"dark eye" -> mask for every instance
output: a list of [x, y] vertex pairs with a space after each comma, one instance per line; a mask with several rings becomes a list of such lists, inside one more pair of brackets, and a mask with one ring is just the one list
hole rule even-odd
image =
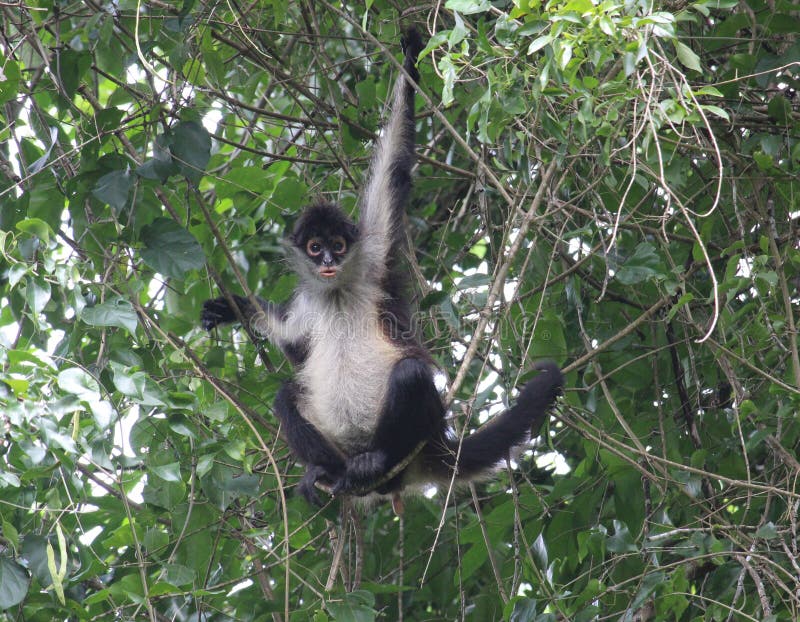
[[332, 245], [332, 249], [335, 254], [341, 255], [345, 253], [347, 249], [347, 245], [345, 239], [340, 237], [338, 237], [333, 239]]
[[317, 239], [313, 239], [308, 241], [306, 246], [307, 252], [310, 256], [318, 256], [322, 251], [322, 245]]

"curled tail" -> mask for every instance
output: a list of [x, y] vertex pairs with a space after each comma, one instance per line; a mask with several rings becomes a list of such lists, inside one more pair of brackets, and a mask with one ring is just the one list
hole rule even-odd
[[495, 417], [476, 432], [465, 437], [462, 442], [448, 438], [443, 441], [446, 448], [443, 452], [441, 446], [437, 449], [431, 444], [427, 462], [430, 469], [437, 478], [451, 478], [455, 468], [457, 480], [470, 480], [486, 474], [508, 455], [509, 450], [537, 433], [544, 421], [548, 411], [553, 405], [563, 386], [563, 375], [556, 364], [548, 361], [536, 364], [539, 374], [525, 385], [520, 393], [514, 406], [502, 414]]

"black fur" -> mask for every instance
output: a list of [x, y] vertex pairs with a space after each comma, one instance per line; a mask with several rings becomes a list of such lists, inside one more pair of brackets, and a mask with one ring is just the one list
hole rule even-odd
[[429, 464], [434, 473], [442, 464], [449, 470], [442, 472], [445, 476], [451, 475], [454, 469], [460, 478], [473, 478], [481, 475], [507, 457], [509, 449], [525, 441], [531, 433], [532, 427], [536, 433], [543, 422], [548, 410], [560, 393], [563, 382], [563, 376], [559, 368], [551, 361], [539, 362], [535, 367], [541, 372], [526, 384], [520, 393], [514, 406], [502, 414], [495, 417], [477, 432], [466, 436], [460, 446], [457, 440], [446, 438], [439, 444], [447, 449]]
[[352, 244], [358, 237], [358, 229], [351, 219], [344, 214], [336, 205], [325, 202], [320, 202], [305, 209], [295, 224], [293, 233], [289, 236], [289, 240], [300, 248], [304, 248], [307, 241], [313, 237], [327, 237], [334, 233], [343, 236], [348, 244]]
[[[235, 322], [237, 318], [233, 309], [224, 297], [204, 301], [201, 315], [201, 326], [208, 332], [219, 325]], [[233, 297], [240, 311], [248, 300], [240, 296], [234, 295]]]
[[276, 397], [274, 405], [275, 412], [282, 424], [282, 431], [293, 452], [308, 468], [298, 487], [300, 492], [308, 501], [320, 505], [320, 500], [316, 492], [315, 484], [318, 480], [329, 485], [340, 480], [345, 469], [344, 457], [324, 438], [315, 427], [302, 417], [297, 408], [298, 395], [300, 390], [294, 382], [288, 381], [283, 384]]
[[309, 351], [309, 344], [307, 339], [302, 339], [302, 338], [295, 341], [286, 343], [282, 349], [292, 366], [297, 367], [303, 364], [307, 359]]

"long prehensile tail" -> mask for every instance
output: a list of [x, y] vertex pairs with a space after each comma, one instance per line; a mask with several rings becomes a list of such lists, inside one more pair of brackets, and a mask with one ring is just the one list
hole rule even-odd
[[457, 480], [471, 480], [487, 474], [509, 455], [509, 450], [527, 440], [532, 433], [536, 434], [561, 391], [563, 384], [563, 375], [555, 363], [549, 361], [536, 364], [539, 374], [527, 383], [520, 393], [514, 406], [502, 414], [495, 417], [476, 432], [466, 437], [461, 441], [450, 439], [445, 440], [447, 450], [438, 455], [439, 465], [429, 463], [429, 468], [435, 471], [444, 470], [439, 475], [449, 479], [455, 468]]

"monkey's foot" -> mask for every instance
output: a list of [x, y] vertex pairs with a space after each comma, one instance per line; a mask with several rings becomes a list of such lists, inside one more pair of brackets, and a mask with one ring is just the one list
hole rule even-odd
[[333, 494], [365, 494], [371, 490], [373, 485], [379, 481], [386, 471], [387, 457], [385, 453], [380, 451], [373, 451], [354, 455], [347, 460], [345, 473], [335, 484], [332, 490]]
[[306, 470], [298, 485], [298, 490], [309, 503], [321, 507], [324, 503], [317, 493], [317, 489], [321, 489], [330, 494], [334, 494], [330, 485], [331, 481], [338, 481], [329, 472], [326, 468], [320, 465], [309, 465]]

